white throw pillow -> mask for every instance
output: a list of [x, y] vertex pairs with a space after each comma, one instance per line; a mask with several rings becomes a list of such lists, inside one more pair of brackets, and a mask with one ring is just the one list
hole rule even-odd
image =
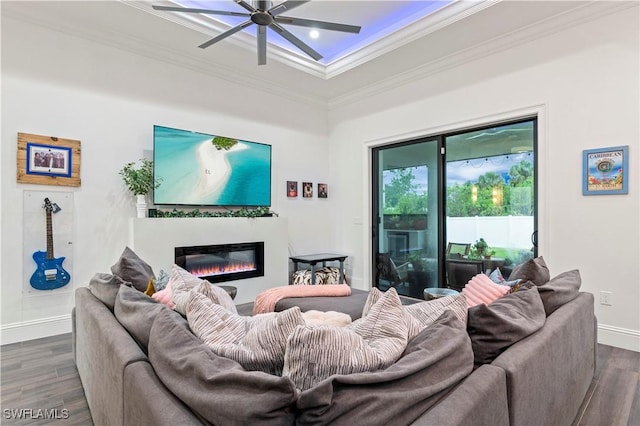
[[199, 286], [204, 280], [200, 279], [177, 265], [174, 264], [172, 268], [168, 285], [170, 285], [172, 290], [172, 300], [175, 305], [173, 309], [186, 316], [186, 306], [189, 299], [191, 289], [192, 290]]

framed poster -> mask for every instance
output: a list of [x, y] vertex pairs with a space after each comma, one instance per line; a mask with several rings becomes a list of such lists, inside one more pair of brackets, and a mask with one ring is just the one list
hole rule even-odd
[[287, 197], [297, 197], [298, 195], [298, 182], [296, 181], [287, 181]]
[[303, 182], [303, 196], [304, 198], [308, 198], [313, 197], [313, 183], [309, 182]]
[[80, 186], [80, 141], [22, 133], [18, 133], [17, 166], [17, 182], [22, 183], [68, 186]]
[[583, 152], [583, 174], [582, 181], [583, 195], [595, 195], [628, 194], [628, 146], [618, 146], [605, 148], [585, 150]]
[[326, 198], [328, 197], [328, 193], [327, 184], [322, 183], [318, 183], [318, 198]]

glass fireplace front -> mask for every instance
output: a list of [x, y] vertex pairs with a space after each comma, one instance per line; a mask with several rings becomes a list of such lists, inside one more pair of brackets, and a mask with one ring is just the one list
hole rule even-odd
[[212, 283], [231, 281], [255, 277], [264, 276], [264, 242], [255, 242], [251, 243], [243, 243], [199, 246], [175, 247], [175, 263], [195, 276], [205, 279]]

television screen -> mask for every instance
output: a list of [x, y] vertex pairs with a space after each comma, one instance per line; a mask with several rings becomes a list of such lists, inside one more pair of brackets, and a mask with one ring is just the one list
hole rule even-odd
[[153, 202], [157, 205], [241, 206], [271, 206], [271, 145], [170, 128], [155, 125], [154, 130], [154, 177], [160, 180], [160, 186], [154, 190]]

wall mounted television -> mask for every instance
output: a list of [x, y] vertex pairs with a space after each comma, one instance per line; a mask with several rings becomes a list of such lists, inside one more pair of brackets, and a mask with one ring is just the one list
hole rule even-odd
[[160, 179], [160, 186], [153, 191], [153, 202], [157, 205], [230, 206], [254, 207], [271, 205], [271, 145], [154, 125], [154, 146], [153, 153], [155, 178]]

